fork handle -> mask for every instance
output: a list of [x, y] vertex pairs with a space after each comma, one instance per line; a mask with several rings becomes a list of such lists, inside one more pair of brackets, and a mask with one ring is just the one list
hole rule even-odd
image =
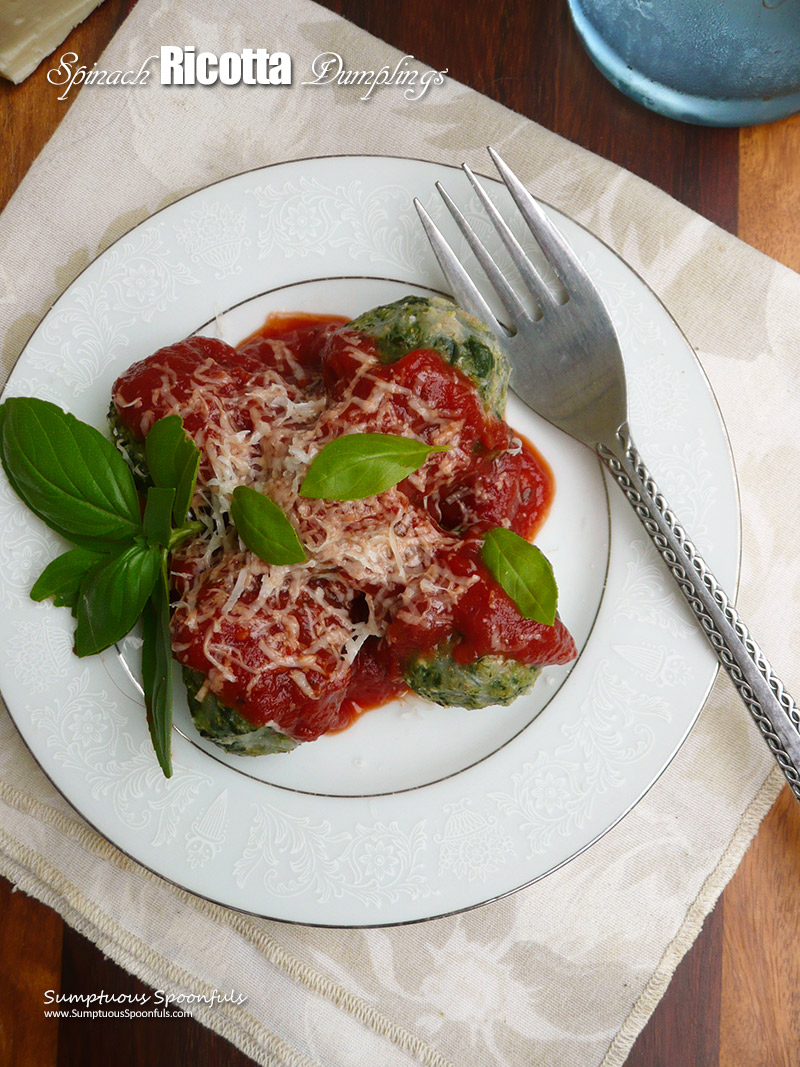
[[720, 661], [727, 671], [780, 766], [796, 798], [800, 801], [800, 712], [711, 572], [664, 499], [635, 446], [628, 427], [623, 425], [614, 448], [599, 444], [596, 451], [634, 509], [695, 615]]

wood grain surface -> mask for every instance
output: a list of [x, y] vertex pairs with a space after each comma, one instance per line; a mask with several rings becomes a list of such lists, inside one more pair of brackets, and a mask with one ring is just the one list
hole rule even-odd
[[[596, 71], [577, 42], [563, 3], [508, 0], [492, 5], [476, 0], [451, 5], [442, 0], [323, 0], [324, 5], [397, 47], [437, 67], [449, 67], [451, 76], [651, 181], [708, 218], [786, 264], [800, 269], [800, 117], [741, 131], [685, 126], [645, 111], [614, 90]], [[626, 1067], [799, 1067], [800, 1058], [800, 807], [785, 789], [631, 1052]], [[49, 909], [1, 884], [0, 892], [0, 1067], [100, 1067], [192, 1063], [194, 1067], [239, 1067], [252, 1061], [189, 1018], [132, 1022], [52, 1022], [42, 1017], [44, 990], [142, 992], [146, 987], [107, 959]], [[46, 81], [47, 61], [20, 87], [0, 81], [0, 209], [5, 204], [69, 107]], [[132, 7], [134, 0], [107, 0], [56, 52], [77, 51], [82, 63], [91, 66]]]

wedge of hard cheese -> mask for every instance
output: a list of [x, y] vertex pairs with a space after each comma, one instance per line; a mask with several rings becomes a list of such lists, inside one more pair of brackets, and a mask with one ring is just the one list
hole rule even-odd
[[0, 0], [0, 74], [16, 83], [23, 81], [39, 64], [47, 56], [62, 43], [72, 29], [100, 4], [100, 0]]

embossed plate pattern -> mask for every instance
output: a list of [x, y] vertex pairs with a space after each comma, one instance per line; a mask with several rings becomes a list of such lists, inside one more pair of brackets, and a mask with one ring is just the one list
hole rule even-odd
[[[136, 635], [102, 657], [79, 661], [71, 653], [72, 621], [67, 611], [29, 600], [31, 582], [62, 547], [0, 482], [0, 686], [17, 727], [45, 772], [84, 817], [125, 852], [186, 889], [227, 905], [282, 920], [337, 926], [381, 925], [429, 918], [495, 899], [544, 875], [586, 848], [631, 808], [667, 765], [691, 727], [714, 678], [717, 666], [624, 501], [606, 490], [598, 464], [588, 452], [540, 421], [512, 397], [508, 420], [537, 444], [552, 465], [558, 485], [556, 502], [537, 542], [553, 560], [560, 586], [560, 609], [583, 651], [572, 669], [549, 670], [532, 694], [508, 708], [469, 712], [404, 700], [366, 715], [351, 729], [285, 755], [252, 760], [225, 757], [196, 737], [176, 684], [175, 776], [163, 780], [151, 750], [135, 676]], [[437, 164], [380, 157], [336, 157], [281, 164], [228, 179], [168, 206], [119, 240], [76, 279], [40, 324], [11, 375], [7, 395], [42, 395], [101, 427], [112, 381], [128, 364], [194, 331], [216, 332], [234, 343], [256, 327], [269, 310], [310, 310], [353, 314], [406, 293], [437, 291], [444, 287], [410, 203], [416, 195], [437, 215], [434, 181], [441, 178], [471, 216], [478, 211], [461, 173]], [[557, 217], [604, 294], [621, 333], [631, 393], [632, 424], [656, 476], [724, 585], [735, 586], [738, 562], [738, 500], [725, 433], [704, 375], [678, 328], [642, 281], [604, 245], [568, 219]]]

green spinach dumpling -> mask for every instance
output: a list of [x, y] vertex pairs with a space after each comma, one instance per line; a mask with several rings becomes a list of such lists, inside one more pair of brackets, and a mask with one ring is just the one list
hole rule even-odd
[[366, 312], [348, 324], [347, 328], [369, 335], [375, 340], [382, 360], [390, 364], [415, 349], [428, 348], [435, 350], [472, 380], [486, 409], [500, 418], [504, 416], [510, 371], [508, 359], [499, 347], [495, 337], [487, 327], [447, 298], [410, 296]]
[[207, 680], [204, 674], [184, 666], [183, 677], [187, 692], [189, 708], [195, 727], [202, 736], [233, 754], [254, 756], [290, 751], [297, 746], [298, 742], [270, 726], [256, 727], [233, 709], [222, 704], [209, 689], [201, 699], [198, 695]]
[[457, 706], [474, 709], [495, 705], [507, 705], [532, 688], [541, 672], [541, 667], [528, 665], [500, 655], [487, 655], [467, 664], [459, 664], [452, 656], [452, 641], [437, 647], [432, 654], [417, 656], [405, 666], [403, 676], [407, 686], [420, 696], [442, 706]]

